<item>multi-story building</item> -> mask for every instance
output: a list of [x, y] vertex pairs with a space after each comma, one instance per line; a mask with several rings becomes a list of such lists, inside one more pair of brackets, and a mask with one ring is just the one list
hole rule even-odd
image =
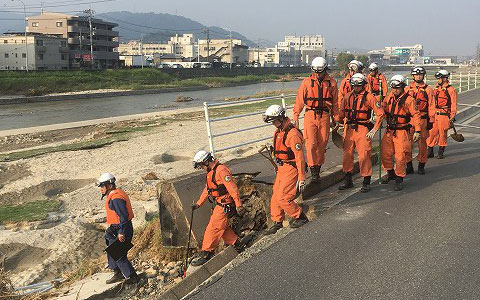
[[91, 19], [93, 35], [90, 37], [90, 24], [88, 16], [76, 16], [59, 13], [42, 13], [41, 15], [28, 17], [28, 22], [27, 31], [32, 32], [53, 35], [66, 38], [70, 52], [69, 61], [70, 67], [75, 68], [86, 66], [91, 66], [92, 61], [92, 57], [90, 56], [91, 44], [93, 45], [93, 66], [96, 68], [110, 68], [117, 67], [119, 63], [119, 55], [116, 49], [119, 45], [118, 41], [119, 33], [113, 30], [119, 24], [104, 21], [95, 17]]
[[418, 60], [419, 57], [423, 57], [424, 55], [423, 45], [418, 44], [411, 46], [400, 46], [386, 47], [381, 50], [373, 50], [368, 52], [370, 56], [379, 56], [383, 55], [383, 59], [386, 64], [401, 64], [412, 63]]
[[299, 61], [298, 51], [297, 53], [297, 57], [295, 57], [295, 51], [289, 51], [281, 50], [276, 47], [273, 48], [252, 48], [248, 50], [249, 56], [248, 60], [249, 62], [262, 67], [278, 67], [294, 65]]
[[222, 62], [227, 63], [244, 63], [248, 62], [248, 46], [242, 45], [242, 41], [238, 39], [212, 39], [208, 40], [198, 40], [199, 55], [203, 58], [208, 58], [207, 61], [212, 61], [216, 59]]
[[40, 34], [36, 34], [28, 33], [26, 42], [24, 33], [13, 33], [0, 36], [0, 70], [26, 70], [27, 53], [28, 51], [28, 70], [51, 70], [68, 69], [69, 65], [68, 55], [69, 51], [66, 38]]
[[299, 65], [303, 65], [301, 64], [309, 65], [314, 58], [320, 56], [325, 58], [325, 38], [321, 35], [307, 35], [303, 36], [285, 36], [284, 42], [277, 42], [277, 48], [283, 51], [290, 52], [293, 59], [290, 64]]

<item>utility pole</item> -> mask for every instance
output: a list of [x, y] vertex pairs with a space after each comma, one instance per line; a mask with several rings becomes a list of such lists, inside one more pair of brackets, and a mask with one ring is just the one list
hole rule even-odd
[[143, 46], [143, 32], [141, 35], [140, 49], [141, 59], [142, 60], [141, 64], [141, 68], [144, 69], [144, 61]]
[[232, 69], [233, 57], [233, 49], [232, 36], [232, 32], [230, 29], [230, 70]]
[[[28, 65], [28, 48], [27, 33], [28, 21], [26, 15], [26, 8], [25, 3], [21, 0], [17, 0], [22, 3], [24, 12], [25, 34], [24, 32], [25, 40], [26, 55], [25, 64], [26, 72], [30, 71], [29, 70]], [[11, 0], [14, 1], [16, 0]]]
[[209, 52], [210, 48], [209, 50], [210, 39], [209, 32], [209, 28], [206, 28], [205, 31], [206, 31], [207, 41], [207, 63], [209, 60]]
[[80, 61], [80, 68], [82, 68], [83, 64], [82, 43], [82, 38], [83, 40], [81, 25], [79, 25], [79, 45]]
[[94, 32], [92, 26], [92, 16], [94, 12], [91, 8], [83, 12], [88, 14], [89, 27], [90, 35], [90, 56], [91, 68], [94, 69], [94, 65], [93, 48], [93, 36]]

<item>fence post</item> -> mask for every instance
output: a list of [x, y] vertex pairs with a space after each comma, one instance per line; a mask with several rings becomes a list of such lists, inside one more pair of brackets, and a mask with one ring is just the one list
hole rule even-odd
[[477, 81], [478, 71], [475, 72], [475, 77], [474, 84], [475, 90], [477, 87]]
[[470, 90], [470, 71], [468, 71], [467, 82], [467, 91]]
[[213, 156], [215, 155], [214, 150], [213, 142], [213, 138], [211, 130], [211, 124], [209, 116], [208, 104], [207, 102], [203, 102], [204, 106], [205, 118], [207, 130], [208, 139], [210, 151]]
[[282, 107], [286, 110], [286, 106], [285, 95], [283, 94], [279, 95], [281, 96], [282, 103]]
[[463, 92], [462, 91], [462, 73], [460, 73], [459, 76], [459, 93]]

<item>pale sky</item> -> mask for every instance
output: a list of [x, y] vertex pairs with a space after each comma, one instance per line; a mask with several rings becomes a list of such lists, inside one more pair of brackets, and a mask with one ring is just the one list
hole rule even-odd
[[[175, 14], [189, 18], [208, 26], [217, 26], [242, 33], [251, 40], [264, 39], [275, 42], [282, 40], [285, 35], [321, 34], [325, 36], [327, 48], [345, 48], [354, 47], [368, 50], [381, 48], [385, 46], [423, 44], [426, 54], [449, 55], [473, 55], [480, 40], [480, 0], [405, 0], [401, 1], [359, 0], [314, 1], [300, 0], [293, 1], [279, 0], [243, 0], [239, 1], [219, 0], [178, 0], [174, 1], [152, 0], [117, 0], [113, 2], [92, 4], [92, 8], [99, 12], [124, 11], [139, 12], [151, 12]], [[44, 0], [45, 3], [64, 2], [69, 0]], [[25, 4], [37, 4], [41, 1], [24, 0]], [[0, 4], [12, 5], [12, 1], [0, 0]], [[80, 5], [76, 8], [86, 9], [89, 5]], [[63, 7], [58, 10], [72, 9], [75, 7]], [[79, 4], [90, 0], [77, 0]]]

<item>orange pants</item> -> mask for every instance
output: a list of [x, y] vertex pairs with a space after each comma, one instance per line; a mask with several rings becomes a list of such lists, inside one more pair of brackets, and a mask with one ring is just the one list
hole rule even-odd
[[296, 184], [298, 176], [298, 170], [294, 167], [288, 164], [284, 164], [278, 167], [278, 171], [273, 188], [273, 193], [270, 206], [271, 210], [271, 217], [274, 222], [282, 222], [285, 217], [285, 211], [291, 218], [298, 218], [301, 214], [302, 210], [300, 206], [294, 202], [296, 194]]
[[325, 155], [326, 149], [330, 134], [330, 116], [328, 112], [323, 112], [322, 117], [318, 114], [311, 110], [305, 112], [304, 127], [304, 132], [308, 165], [310, 166], [322, 166], [325, 160]]
[[[428, 159], [427, 139], [429, 136], [429, 132], [427, 129], [427, 119], [421, 119], [421, 136], [417, 143], [418, 143], [418, 152], [417, 159], [419, 163], [426, 163]], [[410, 131], [409, 137], [412, 147], [407, 149], [406, 153], [405, 154], [406, 158], [406, 162], [411, 162], [413, 159], [413, 154], [412, 154], [414, 146], [413, 140], [413, 136], [415, 131], [416, 130], [412, 127]]]
[[371, 141], [365, 136], [369, 131], [367, 127], [359, 125], [357, 131], [348, 127], [352, 125], [346, 125], [346, 129], [344, 133], [343, 152], [343, 171], [351, 173], [354, 167], [354, 149], [356, 148], [358, 155], [359, 160], [360, 172], [363, 177], [370, 176], [372, 175], [372, 168], [371, 155], [372, 145]]
[[445, 147], [447, 144], [448, 131], [450, 127], [450, 123], [449, 116], [443, 115], [435, 115], [435, 120], [433, 126], [433, 127], [430, 131], [430, 135], [427, 141], [428, 147], [433, 147], [436, 145]]
[[205, 231], [202, 246], [202, 250], [211, 252], [215, 250], [219, 244], [221, 237], [226, 244], [233, 245], [237, 241], [238, 237], [234, 232], [228, 225], [228, 219], [225, 214], [221, 206], [216, 205], [211, 216], [207, 227]]
[[396, 176], [402, 177], [406, 177], [406, 157], [405, 153], [411, 146], [409, 136], [409, 132], [406, 130], [397, 130], [395, 134], [393, 130], [387, 130], [383, 137], [382, 142], [382, 164], [385, 170], [392, 170], [394, 167], [393, 159], [395, 155], [396, 166], [395, 170]]

